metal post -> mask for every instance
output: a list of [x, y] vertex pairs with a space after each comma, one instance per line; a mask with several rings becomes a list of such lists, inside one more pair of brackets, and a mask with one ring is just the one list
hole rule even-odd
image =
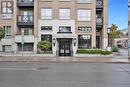
[[22, 28], [22, 34], [21, 41], [22, 49], [22, 53], [23, 55], [24, 47], [24, 30]]

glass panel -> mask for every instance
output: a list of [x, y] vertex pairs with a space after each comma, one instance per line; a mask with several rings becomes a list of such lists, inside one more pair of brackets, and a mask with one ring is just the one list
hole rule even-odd
[[60, 19], [70, 19], [70, 9], [60, 9], [60, 13], [59, 16], [60, 14]]
[[52, 19], [52, 9], [41, 9], [41, 19]]
[[91, 21], [91, 10], [78, 10], [78, 20], [81, 21]]
[[93, 1], [91, 0], [77, 0], [78, 3], [91, 3]]
[[78, 38], [78, 48], [91, 48], [91, 35], [79, 35]]
[[69, 26], [60, 26], [59, 28], [59, 32], [71, 32], [71, 27]]

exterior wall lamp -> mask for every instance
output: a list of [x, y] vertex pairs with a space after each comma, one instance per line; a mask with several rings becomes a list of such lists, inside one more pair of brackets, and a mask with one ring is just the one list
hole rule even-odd
[[74, 46], [76, 45], [77, 39], [75, 38], [73, 38]]
[[53, 42], [52, 40], [54, 46], [55, 46], [56, 40], [57, 39], [53, 38]]

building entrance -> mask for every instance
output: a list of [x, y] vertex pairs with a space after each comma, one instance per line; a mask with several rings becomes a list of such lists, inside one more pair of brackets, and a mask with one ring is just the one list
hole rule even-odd
[[72, 40], [70, 39], [61, 39], [63, 40], [59, 40], [59, 56], [71, 56], [72, 54], [71, 48]]

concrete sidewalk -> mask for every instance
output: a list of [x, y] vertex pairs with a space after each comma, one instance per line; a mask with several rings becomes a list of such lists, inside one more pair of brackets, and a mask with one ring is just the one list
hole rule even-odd
[[91, 58], [93, 57], [89, 58], [85, 58], [81, 57], [83, 58], [77, 57], [44, 57], [40, 56], [42, 57], [38, 56], [40, 57], [30, 56], [31, 57], [25, 56], [3, 56], [5, 57], [0, 57], [0, 62], [55, 62], [53, 63], [58, 62], [71, 62], [76, 63], [80, 62], [81, 63], [86, 63], [84, 62], [89, 63], [130, 63], [130, 60], [127, 58], [121, 58], [117, 57], [111, 58], [95, 58], [97, 57]]
[[128, 50], [124, 49], [120, 49], [119, 53], [117, 53], [121, 55], [112, 55], [100, 56], [90, 55], [82, 57], [77, 56], [73, 57], [55, 57], [54, 55], [50, 54], [0, 54], [0, 62], [81, 62], [85, 63], [83, 62], [90, 63], [130, 63], [130, 59], [128, 59]]

